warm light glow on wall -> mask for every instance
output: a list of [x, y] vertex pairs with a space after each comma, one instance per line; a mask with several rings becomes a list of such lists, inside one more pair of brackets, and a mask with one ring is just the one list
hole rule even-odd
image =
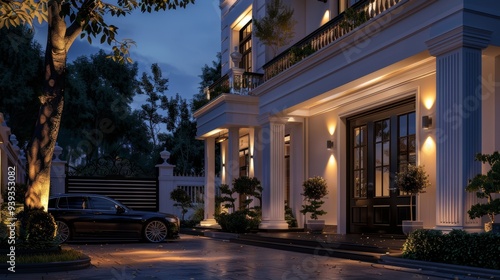
[[334, 120], [327, 120], [327, 126], [329, 134], [332, 136], [334, 135], [336, 128], [336, 121]]
[[328, 10], [326, 10], [322, 19], [321, 24], [322, 25], [323, 25], [329, 21], [330, 19], [330, 11]]
[[434, 140], [430, 134], [423, 143], [421, 153], [425, 156], [434, 156], [436, 152], [436, 144]]
[[427, 96], [423, 97], [423, 102], [426, 109], [430, 110], [433, 106], [435, 102], [435, 95], [431, 95], [433, 96]]

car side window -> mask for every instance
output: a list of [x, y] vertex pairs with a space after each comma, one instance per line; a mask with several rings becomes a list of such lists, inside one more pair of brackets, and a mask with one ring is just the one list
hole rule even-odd
[[57, 207], [61, 209], [67, 209], [68, 207], [68, 202], [66, 197], [60, 197], [59, 200], [58, 205]]
[[115, 205], [117, 205], [114, 202], [104, 198], [98, 197], [89, 197], [89, 200], [91, 205], [91, 209], [96, 210], [111, 210], [116, 211]]
[[88, 209], [88, 201], [86, 197], [78, 196], [74, 196], [76, 197], [69, 197], [67, 198], [68, 208], [71, 209]]

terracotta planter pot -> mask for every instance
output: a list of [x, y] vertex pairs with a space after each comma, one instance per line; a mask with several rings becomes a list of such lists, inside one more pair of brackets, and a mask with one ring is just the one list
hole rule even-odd
[[322, 233], [324, 229], [325, 225], [325, 220], [307, 220], [307, 227], [308, 231], [316, 233]]
[[405, 235], [408, 235], [413, 231], [417, 229], [423, 229], [423, 222], [421, 221], [417, 221], [403, 220], [402, 223], [402, 230]]

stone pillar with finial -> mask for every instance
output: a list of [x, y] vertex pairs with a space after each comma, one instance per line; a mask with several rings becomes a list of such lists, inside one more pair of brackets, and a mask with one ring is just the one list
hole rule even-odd
[[242, 94], [243, 92], [243, 77], [244, 69], [240, 68], [239, 65], [241, 61], [242, 57], [242, 55], [238, 50], [238, 46], [234, 46], [234, 51], [230, 54], [233, 65], [229, 74], [230, 88], [231, 86], [230, 93], [235, 94]]
[[53, 152], [54, 156], [51, 167], [51, 175], [50, 194], [66, 193], [65, 182], [66, 176], [66, 161], [62, 161], [60, 157], [63, 151], [63, 147], [62, 149], [57, 142]]
[[159, 175], [158, 179], [159, 187], [159, 211], [166, 213], [174, 213], [176, 209], [173, 204], [175, 203], [170, 199], [170, 194], [174, 188], [174, 176], [173, 171], [175, 166], [168, 163], [168, 159], [170, 158], [170, 153], [165, 148], [160, 154], [161, 158], [163, 159], [163, 163], [156, 165], [159, 170]]

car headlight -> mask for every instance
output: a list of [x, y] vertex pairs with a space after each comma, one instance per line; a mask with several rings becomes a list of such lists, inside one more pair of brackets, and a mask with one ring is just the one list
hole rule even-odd
[[166, 220], [171, 223], [176, 224], [178, 223], [178, 219], [177, 218], [169, 217], [165, 217]]

